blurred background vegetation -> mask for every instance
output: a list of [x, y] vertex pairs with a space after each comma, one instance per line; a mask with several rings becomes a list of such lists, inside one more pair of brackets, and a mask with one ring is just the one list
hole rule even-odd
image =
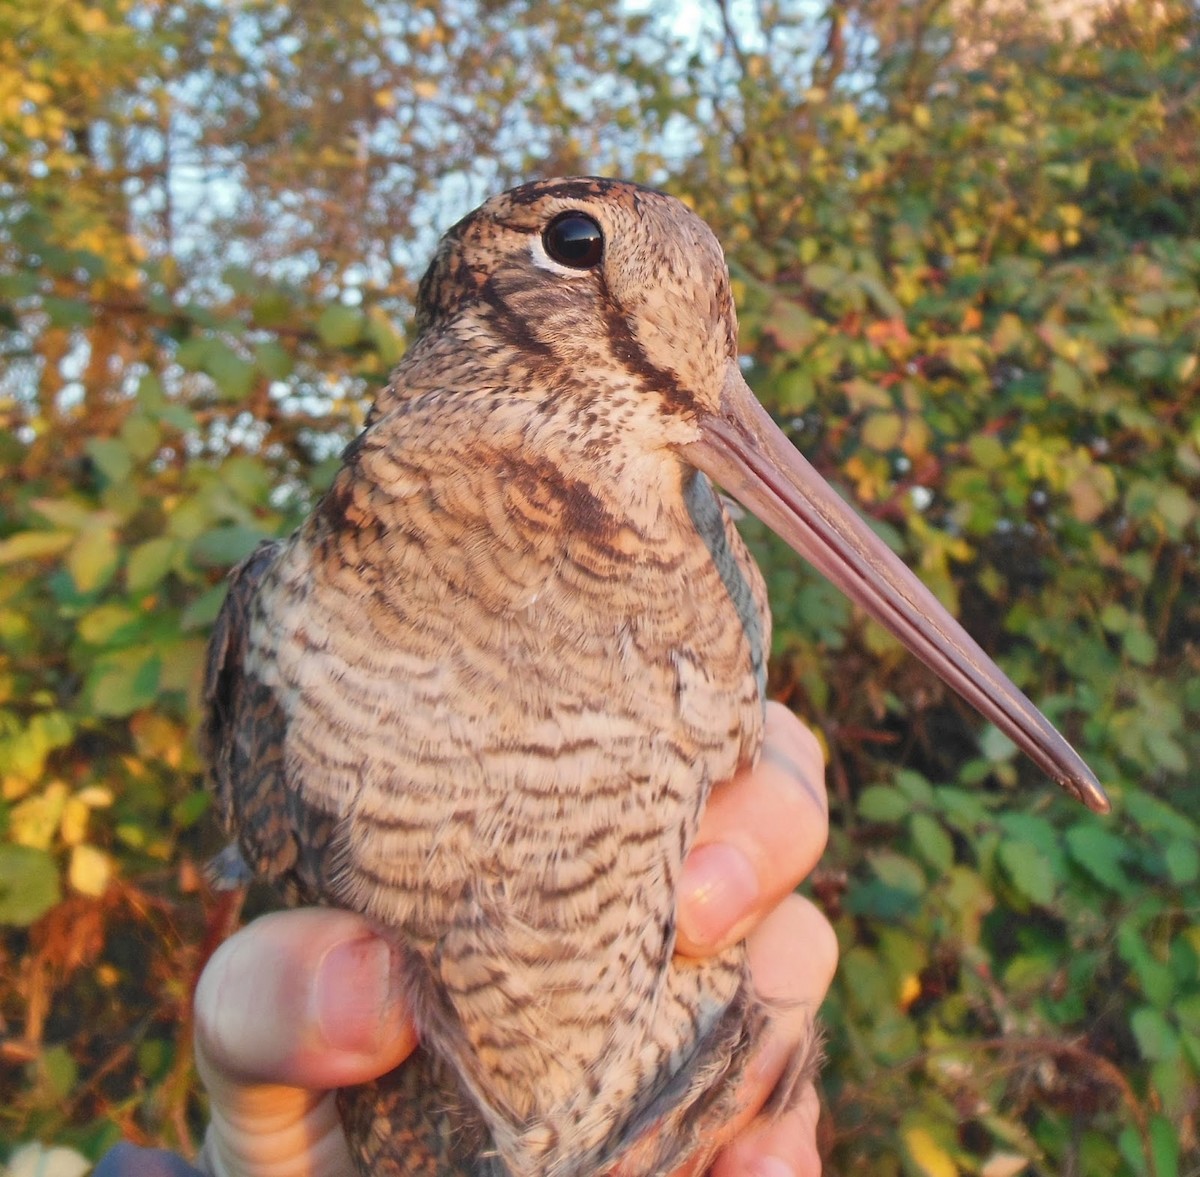
[[93, 1159], [120, 1135], [191, 1151], [204, 1121], [190, 1062], [189, 994], [198, 967], [226, 922], [198, 871], [218, 843], [192, 741], [201, 653], [231, 562], [302, 517], [404, 346], [415, 281], [438, 233], [490, 192], [532, 175], [597, 171], [650, 181], [692, 202], [727, 245], [753, 384], [815, 464], [845, 489], [1023, 687], [1069, 734], [1112, 791], [1114, 815], [1100, 820], [1072, 804], [884, 636], [750, 521], [748, 531], [770, 581], [778, 625], [771, 688], [820, 731], [829, 751], [835, 834], [812, 890], [837, 924], [844, 958], [827, 1010], [830, 1033], [823, 1133], [831, 1172], [913, 1177], [1200, 1173], [1200, 559], [1200, 17], [1192, 0], [1138, 0], [1105, 14], [1081, 2], [1044, 12], [1019, 0], [817, 0], [646, 7], [610, 0], [297, 0], [0, 1], [0, 1160], [22, 1141], [66, 1145]]

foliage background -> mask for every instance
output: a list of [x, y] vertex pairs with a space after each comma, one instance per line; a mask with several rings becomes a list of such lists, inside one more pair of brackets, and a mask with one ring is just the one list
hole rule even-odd
[[191, 1151], [204, 1117], [190, 1067], [189, 988], [225, 917], [201, 887], [198, 866], [217, 844], [192, 743], [200, 654], [232, 561], [301, 518], [404, 345], [414, 281], [438, 231], [504, 183], [537, 174], [613, 171], [664, 186], [692, 202], [727, 244], [753, 383], [819, 467], [838, 482], [1073, 740], [1112, 790], [1114, 815], [1098, 820], [1057, 796], [1009, 746], [752, 522], [747, 529], [769, 577], [778, 622], [772, 688], [821, 732], [830, 754], [835, 836], [813, 890], [837, 924], [844, 958], [830, 1003], [825, 1135], [831, 1173], [1173, 1175], [1200, 1172], [1200, 798], [1193, 787], [1200, 758], [1200, 27], [1193, 3], [1136, 3], [1068, 31], [1018, 1], [981, 10], [937, 0], [700, 5], [685, 20], [609, 1], [451, 0], [211, 4], [200, 0], [0, 0], [0, 1004], [0, 1157], [24, 1140], [71, 1145], [93, 1158], [121, 1135]]

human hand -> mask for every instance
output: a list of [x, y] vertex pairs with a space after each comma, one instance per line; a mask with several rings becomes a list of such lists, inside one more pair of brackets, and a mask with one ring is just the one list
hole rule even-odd
[[[400, 1063], [416, 1045], [415, 1033], [399, 994], [392, 952], [364, 918], [341, 910], [314, 908], [272, 913], [240, 931], [217, 950], [200, 979], [195, 1000], [197, 1064], [210, 1098], [211, 1120], [200, 1164], [214, 1177], [344, 1177], [353, 1170], [333, 1099], [335, 1088], [374, 1079]], [[813, 736], [780, 705], [768, 705], [766, 746], [759, 767], [714, 791], [680, 887], [679, 952], [702, 957], [746, 936], [757, 992], [797, 1010], [794, 1018], [778, 1023], [749, 1070], [741, 1093], [744, 1110], [710, 1172], [713, 1177], [814, 1177], [821, 1172], [815, 1141], [817, 1098], [811, 1087], [794, 1110], [766, 1124], [752, 1122], [830, 982], [838, 953], [832, 930], [814, 906], [790, 892], [817, 862], [826, 840], [827, 822], [821, 754]], [[150, 1177], [123, 1163], [119, 1177]], [[686, 1167], [676, 1177], [694, 1177]]]

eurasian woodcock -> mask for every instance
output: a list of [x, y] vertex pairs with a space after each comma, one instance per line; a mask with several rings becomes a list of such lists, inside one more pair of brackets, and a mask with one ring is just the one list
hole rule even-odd
[[[676, 199], [627, 183], [585, 177], [532, 183], [490, 200], [447, 232], [419, 289], [415, 339], [313, 514], [288, 540], [263, 544], [236, 570], [210, 646], [203, 739], [220, 812], [237, 845], [219, 860], [229, 883], [253, 874], [280, 884], [291, 901], [347, 906], [372, 916], [402, 944], [423, 1048], [384, 1081], [342, 1093], [343, 1120], [363, 1174], [564, 1177], [662, 1174], [706, 1148], [705, 1137], [733, 1112], [731, 1092], [769, 1016], [751, 990], [740, 946], [699, 964], [674, 958], [676, 884], [709, 790], [758, 756], [770, 625], [763, 582], [713, 485], [736, 497], [1091, 808], [1108, 806], [1098, 782], [1062, 737], [787, 441], [750, 392], [739, 369], [735, 313], [723, 253], [708, 227]], [[811, 1042], [789, 1071], [793, 1080], [811, 1066]]]

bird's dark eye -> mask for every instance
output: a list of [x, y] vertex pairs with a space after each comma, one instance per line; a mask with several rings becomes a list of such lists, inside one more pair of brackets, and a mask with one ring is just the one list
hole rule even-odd
[[547, 255], [555, 262], [574, 269], [586, 270], [597, 266], [602, 259], [604, 242], [602, 231], [596, 221], [581, 212], [569, 211], [558, 215], [543, 232], [542, 239]]

